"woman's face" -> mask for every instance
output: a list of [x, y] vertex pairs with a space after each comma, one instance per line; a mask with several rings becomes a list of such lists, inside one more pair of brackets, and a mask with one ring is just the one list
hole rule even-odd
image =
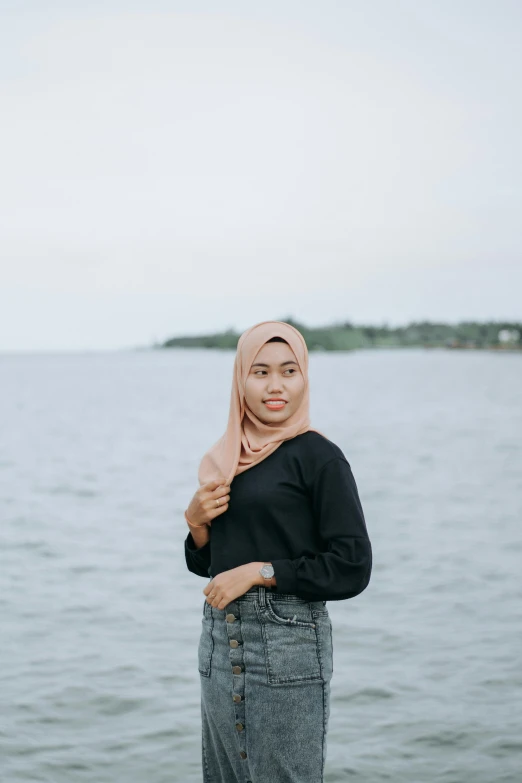
[[[279, 425], [293, 414], [298, 408], [303, 397], [305, 389], [305, 380], [297, 363], [295, 355], [287, 343], [279, 342], [272, 342], [264, 344], [255, 357], [247, 378], [245, 388], [245, 402], [252, 412], [262, 421], [267, 424]], [[285, 403], [275, 404], [271, 407], [266, 401], [274, 398], [281, 398]]]

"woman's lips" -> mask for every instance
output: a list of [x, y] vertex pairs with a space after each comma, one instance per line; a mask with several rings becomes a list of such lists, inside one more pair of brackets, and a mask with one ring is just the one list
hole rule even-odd
[[266, 407], [272, 410], [279, 410], [283, 408], [287, 402], [283, 401], [265, 401], [265, 403], [264, 403]]

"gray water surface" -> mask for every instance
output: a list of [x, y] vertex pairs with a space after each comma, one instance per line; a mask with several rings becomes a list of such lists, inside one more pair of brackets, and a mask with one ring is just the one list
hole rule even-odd
[[[155, 352], [0, 356], [0, 783], [25, 781], [111, 783], [200, 783], [200, 714], [197, 648], [206, 580], [187, 572], [182, 549], [187, 527], [182, 513], [197, 487], [197, 467], [202, 454], [222, 433], [227, 421], [234, 352], [173, 350]], [[374, 564], [370, 587], [354, 600], [328, 603], [333, 625], [334, 665], [326, 782], [494, 783], [522, 781], [522, 356], [507, 353], [410, 349], [310, 354], [311, 423], [342, 448], [356, 477], [372, 541]]]

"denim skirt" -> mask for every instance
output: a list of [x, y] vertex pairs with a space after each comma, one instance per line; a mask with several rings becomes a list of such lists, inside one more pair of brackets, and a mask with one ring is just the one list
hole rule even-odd
[[309, 602], [295, 595], [279, 593], [263, 586], [255, 586], [222, 609], [213, 607], [204, 599], [202, 614], [202, 626], [198, 649], [198, 661], [201, 687], [202, 751], [203, 783], [322, 783], [326, 756], [327, 732], [330, 710], [330, 683], [333, 671], [332, 625], [325, 601]]

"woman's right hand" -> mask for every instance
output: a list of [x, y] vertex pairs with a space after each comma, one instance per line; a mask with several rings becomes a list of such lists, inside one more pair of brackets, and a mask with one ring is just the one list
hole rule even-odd
[[[219, 479], [213, 480], [202, 485], [195, 493], [186, 511], [187, 516], [192, 524], [201, 526], [208, 525], [210, 526], [214, 518], [225, 512], [228, 508], [228, 502], [230, 499], [230, 485], [225, 484], [225, 477]], [[220, 505], [215, 504], [217, 499]]]

